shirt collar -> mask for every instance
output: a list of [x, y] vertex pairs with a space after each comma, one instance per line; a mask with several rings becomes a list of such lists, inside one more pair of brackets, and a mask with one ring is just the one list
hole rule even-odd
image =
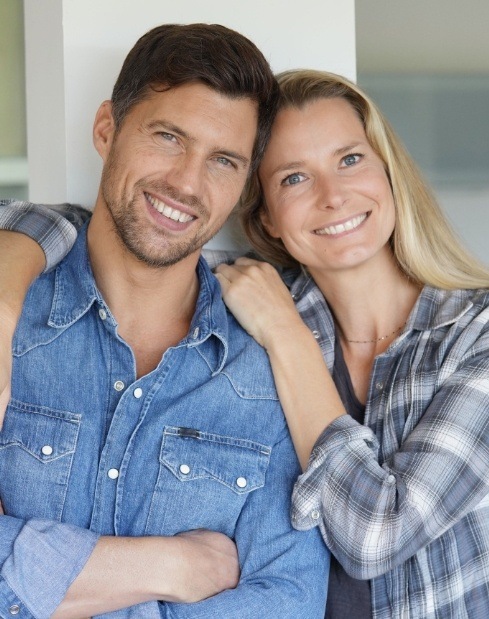
[[[48, 325], [55, 328], [67, 328], [78, 320], [96, 303], [105, 309], [108, 318], [115, 326], [116, 322], [98, 289], [95, 282], [89, 259], [87, 245], [87, 223], [80, 231], [76, 242], [68, 256], [57, 266], [55, 274], [55, 287]], [[205, 260], [201, 256], [196, 270], [199, 281], [199, 293], [195, 311], [187, 337], [180, 343], [193, 347], [198, 346], [212, 337], [216, 338], [219, 350], [214, 363], [214, 373], [220, 372], [226, 361], [228, 351], [229, 329], [227, 310], [222, 300], [220, 286], [217, 280], [210, 270]]]
[[406, 325], [406, 329], [414, 329], [419, 331], [436, 329], [453, 323], [457, 321], [473, 307], [475, 295], [476, 291], [463, 289], [453, 290], [447, 290], [436, 288], [429, 286], [424, 286], [409, 317]]
[[[405, 332], [411, 329], [422, 331], [436, 329], [453, 323], [470, 310], [474, 303], [474, 290], [445, 290], [425, 285], [422, 290], [413, 308], [406, 324]], [[305, 270], [296, 268], [284, 271], [283, 278], [291, 293], [300, 311], [302, 307], [315, 304], [318, 289], [312, 277]]]

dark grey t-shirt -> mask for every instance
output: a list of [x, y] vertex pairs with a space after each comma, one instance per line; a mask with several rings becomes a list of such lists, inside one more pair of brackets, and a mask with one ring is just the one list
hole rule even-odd
[[[332, 554], [329, 578], [327, 605], [325, 619], [370, 619], [371, 613], [370, 582], [353, 578], [348, 575]], [[335, 361], [333, 371], [333, 379], [342, 401], [348, 413], [359, 423], [364, 423], [365, 407], [358, 399], [355, 394], [347, 366], [343, 354], [339, 340], [339, 334], [336, 332], [335, 343]]]

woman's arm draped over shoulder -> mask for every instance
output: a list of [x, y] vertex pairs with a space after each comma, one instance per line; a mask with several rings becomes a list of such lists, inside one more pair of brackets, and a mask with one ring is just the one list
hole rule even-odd
[[226, 304], [241, 324], [268, 352], [280, 400], [285, 413], [291, 434], [302, 468], [306, 468], [313, 446], [326, 426], [346, 413], [314, 336], [300, 318], [289, 292], [275, 269], [269, 264], [246, 258], [239, 258], [233, 266], [221, 265], [216, 270]]
[[[304, 468], [311, 450], [308, 466], [296, 485], [293, 497], [293, 523], [296, 528], [308, 529], [320, 523], [326, 543], [348, 573], [355, 578], [370, 579], [387, 572], [404, 562], [456, 524], [489, 494], [489, 352], [489, 307], [483, 307], [461, 334], [435, 376], [439, 386], [427, 402], [421, 401], [422, 384], [414, 385], [417, 397], [413, 415], [417, 410], [420, 417], [410, 432], [394, 450], [381, 461], [379, 440], [371, 429], [358, 423], [347, 415], [337, 414], [344, 408], [337, 401], [336, 389], [314, 347], [314, 339], [294, 317], [286, 288], [280, 288], [277, 278], [263, 267], [239, 261], [236, 267], [219, 266], [218, 271], [226, 302], [241, 323], [269, 352], [278, 390], [296, 448]], [[397, 403], [388, 396], [383, 415], [396, 418], [402, 413], [391, 409], [402, 404], [408, 396], [400, 390]], [[384, 418], [383, 432], [393, 432]]]
[[0, 427], [1, 427], [6, 406], [10, 397], [11, 353], [12, 338], [19, 318], [26, 293], [33, 280], [43, 271], [55, 266], [71, 248], [76, 238], [76, 230], [90, 214], [85, 209], [71, 205], [58, 205], [51, 207], [16, 201], [0, 200]]

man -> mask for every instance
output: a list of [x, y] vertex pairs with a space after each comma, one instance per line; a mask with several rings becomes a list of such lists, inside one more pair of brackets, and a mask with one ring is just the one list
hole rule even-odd
[[[218, 231], [230, 213], [266, 145], [275, 107], [276, 85], [266, 61], [254, 45], [240, 35], [221, 26], [168, 26], [157, 27], [142, 37], [127, 57], [110, 100], [102, 103], [95, 118], [93, 140], [104, 166], [93, 216], [68, 255], [55, 270], [37, 279], [29, 292], [13, 345], [12, 394], [0, 438], [0, 498], [6, 515], [0, 517], [0, 616], [66, 619], [114, 613], [113, 617], [240, 617], [315, 618], [323, 613], [327, 567], [317, 533], [297, 533], [290, 528], [288, 510], [291, 488], [299, 470], [278, 401], [265, 351], [248, 337], [224, 308], [217, 282], [200, 256], [201, 247]], [[236, 542], [241, 574], [237, 583], [236, 551], [230, 537]]]

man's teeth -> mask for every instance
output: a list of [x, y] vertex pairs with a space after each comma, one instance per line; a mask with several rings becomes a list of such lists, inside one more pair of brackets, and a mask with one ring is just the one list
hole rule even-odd
[[340, 224], [336, 225], [327, 227], [321, 229], [315, 230], [315, 233], [321, 235], [323, 234], [328, 235], [336, 235], [341, 233], [347, 231], [351, 230], [359, 226], [366, 218], [367, 214], [366, 213]]
[[162, 202], [159, 201], [147, 194], [145, 194], [148, 200], [157, 211], [161, 214], [168, 218], [181, 223], [186, 223], [194, 219], [194, 217], [178, 210], [170, 207]]

